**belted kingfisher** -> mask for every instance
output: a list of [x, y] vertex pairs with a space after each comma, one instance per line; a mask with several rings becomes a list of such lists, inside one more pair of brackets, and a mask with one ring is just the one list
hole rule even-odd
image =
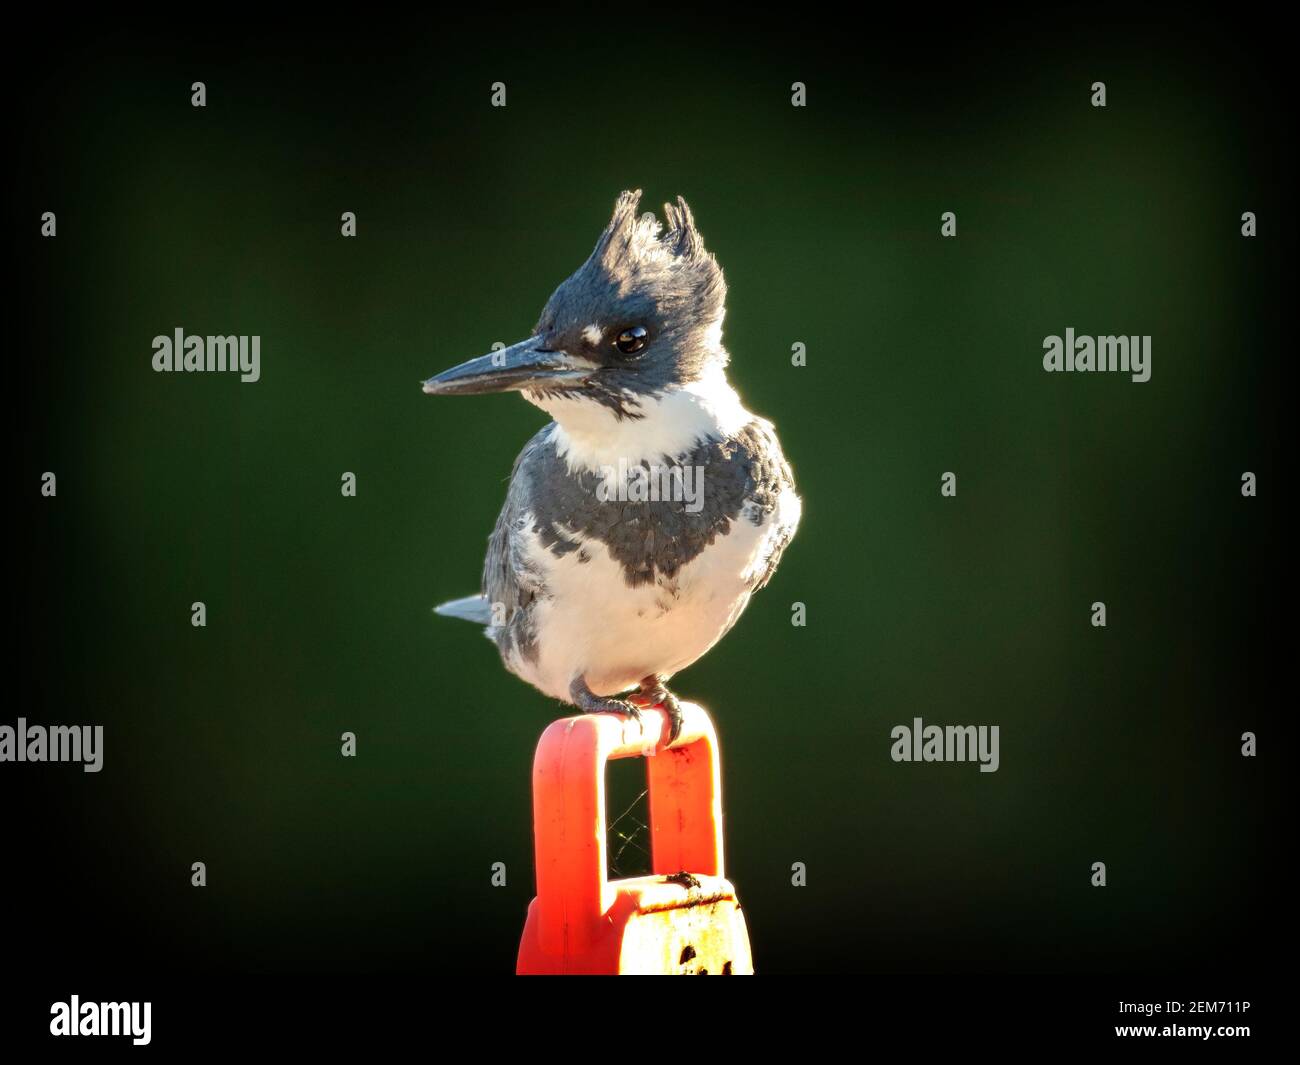
[[590, 257], [550, 297], [530, 338], [440, 373], [422, 384], [426, 394], [459, 395], [516, 390], [554, 418], [527, 443], [514, 465], [505, 503], [489, 540], [480, 594], [444, 604], [436, 612], [482, 623], [508, 669], [546, 694], [583, 710], [639, 716], [638, 707], [663, 706], [671, 719], [670, 743], [681, 730], [681, 710], [667, 680], [702, 656], [734, 625], [755, 590], [767, 584], [797, 527], [802, 506], [772, 425], [747, 411], [724, 375], [729, 356], [721, 342], [726, 285], [684, 199], [665, 205], [666, 233], [651, 212], [638, 216], [640, 190], [622, 193]]

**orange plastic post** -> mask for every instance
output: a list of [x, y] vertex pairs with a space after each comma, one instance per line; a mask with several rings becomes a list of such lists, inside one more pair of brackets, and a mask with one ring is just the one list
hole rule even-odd
[[[669, 727], [667, 713], [658, 707], [642, 711], [642, 723], [607, 714], [573, 716], [552, 723], [541, 736], [534, 760], [533, 789], [537, 895], [530, 905], [518, 957], [518, 974], [599, 973], [749, 974], [753, 971], [746, 926], [733, 886], [724, 878], [720, 772], [716, 732], [703, 708], [683, 702], [683, 728], [672, 747], [662, 746]], [[646, 755], [653, 875], [609, 881], [606, 874], [605, 768], [609, 759]]]

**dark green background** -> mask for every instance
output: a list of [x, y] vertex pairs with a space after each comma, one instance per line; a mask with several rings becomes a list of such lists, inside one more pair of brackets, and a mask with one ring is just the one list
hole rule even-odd
[[[701, 25], [679, 17], [617, 27], [595, 16], [524, 23], [315, 29], [54, 35], [39, 60], [11, 75], [14, 385], [18, 697], [4, 718], [106, 725], [106, 768], [4, 766], [10, 911], [29, 916], [33, 951], [77, 972], [127, 964], [234, 970], [510, 971], [532, 885], [529, 771], [536, 737], [564, 709], [507, 674], [475, 629], [431, 614], [434, 603], [472, 592], [513, 457], [545, 417], [515, 396], [437, 400], [420, 394], [422, 377], [528, 333], [548, 293], [587, 255], [620, 189], [642, 186], [649, 207], [683, 193], [728, 277], [731, 378], [750, 408], [775, 421], [805, 500], [804, 521], [775, 578], [730, 635], [675, 686], [710, 709], [721, 732], [729, 861], [762, 972], [1127, 970], [1247, 961], [1258, 944], [1247, 917], [1272, 913], [1273, 823], [1282, 793], [1272, 685], [1279, 675], [1281, 431], [1291, 169], [1274, 65], [1210, 26], [1096, 28], [891, 26], [851, 39], [826, 23]], [[175, 329], [262, 336], [262, 381], [151, 372], [151, 338]], [[1153, 336], [1153, 379], [1044, 374], [1041, 341], [1068, 328]], [[891, 763], [889, 729], [912, 720], [1001, 726], [1001, 769]], [[1261, 732], [1261, 758], [1240, 758], [1245, 729]], [[1260, 499], [1240, 498], [1241, 471], [1259, 474]], [[57, 500], [36, 494], [42, 471], [58, 472]], [[38, 237], [43, 210], [58, 212], [58, 239]], [[358, 733], [359, 758], [338, 756], [342, 731]], [[1241, 211], [1257, 211], [1261, 235], [1241, 238]], [[188, 886], [192, 861], [207, 862], [209, 887]], [[793, 80], [808, 82], [809, 107], [789, 106]], [[191, 81], [207, 82], [207, 109], [189, 106]], [[938, 236], [944, 210], [958, 214], [958, 239]], [[338, 235], [343, 210], [357, 212], [358, 238]], [[1107, 82], [1109, 107], [1089, 106], [1092, 81]], [[1089, 626], [1092, 601], [1107, 602], [1109, 627]], [[189, 626], [192, 601], [207, 602], [208, 628]], [[508, 84], [508, 108], [488, 107], [495, 80]], [[956, 471], [960, 495], [941, 499], [939, 477]], [[358, 474], [358, 498], [340, 497], [342, 471]], [[808, 863], [808, 887], [789, 885], [793, 861]], [[489, 886], [494, 861], [508, 864], [508, 887]], [[807, 628], [790, 626], [791, 602], [807, 604]], [[1097, 860], [1108, 863], [1109, 887], [1088, 884]], [[808, 366], [790, 367], [793, 342], [807, 344]], [[91, 913], [94, 937], [64, 918]]]

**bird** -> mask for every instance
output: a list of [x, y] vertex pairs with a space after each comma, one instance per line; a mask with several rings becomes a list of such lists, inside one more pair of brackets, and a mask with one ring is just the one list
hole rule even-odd
[[697, 661], [734, 626], [753, 594], [769, 582], [800, 521], [802, 503], [772, 423], [748, 411], [726, 376], [729, 357], [721, 336], [728, 286], [683, 197], [664, 205], [664, 225], [650, 211], [639, 215], [640, 189], [619, 194], [611, 216], [587, 260], [552, 292], [528, 338], [449, 368], [421, 383], [429, 395], [470, 395], [516, 391], [553, 419], [529, 440], [513, 465], [505, 501], [489, 540], [479, 593], [436, 606], [435, 612], [481, 624], [508, 670], [550, 697], [586, 713], [612, 713], [639, 720], [641, 709], [659, 706], [668, 714], [669, 744], [678, 738], [683, 720], [680, 699], [666, 687], [675, 674]]

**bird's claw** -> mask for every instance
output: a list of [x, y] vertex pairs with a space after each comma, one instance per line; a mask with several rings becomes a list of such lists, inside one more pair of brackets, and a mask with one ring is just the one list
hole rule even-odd
[[661, 706], [669, 717], [669, 730], [668, 745], [676, 741], [682, 730], [684, 719], [679, 700], [656, 678], [647, 678], [640, 689], [635, 695], [648, 706]]
[[639, 724], [642, 720], [640, 709], [630, 701], [621, 699], [609, 698], [599, 698], [596, 703], [583, 709], [590, 713], [606, 713], [624, 716]]
[[570, 695], [574, 704], [584, 713], [604, 713], [615, 714], [626, 717], [639, 724], [641, 720], [640, 710], [630, 702], [625, 700], [595, 695], [587, 686], [584, 679], [580, 677], [574, 680], [570, 688]]
[[657, 677], [647, 677], [636, 692], [629, 693], [626, 698], [618, 698], [595, 696], [580, 677], [573, 682], [570, 691], [574, 704], [585, 713], [611, 713], [626, 717], [638, 724], [642, 723], [641, 710], [661, 705], [669, 718], [669, 734], [665, 746], [675, 742], [681, 734], [684, 718], [679, 701]]

